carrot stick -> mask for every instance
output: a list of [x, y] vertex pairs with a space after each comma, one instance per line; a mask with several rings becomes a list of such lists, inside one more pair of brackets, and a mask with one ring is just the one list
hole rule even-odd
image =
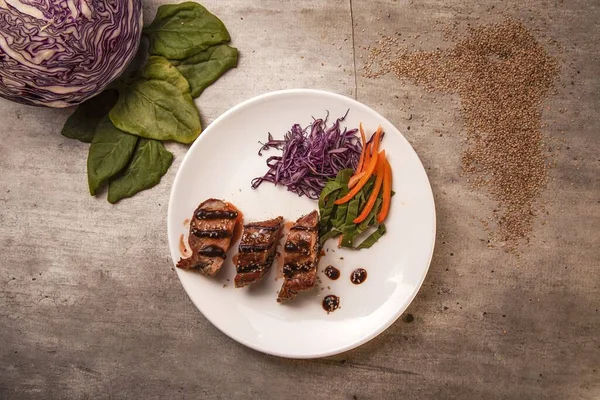
[[[369, 165], [365, 168], [365, 174], [360, 180], [356, 186], [350, 190], [348, 194], [341, 198], [336, 200], [334, 204], [338, 205], [343, 204], [347, 202], [353, 198], [362, 188], [367, 182], [373, 173], [377, 164], [378, 158], [377, 156], [373, 156], [370, 161]], [[385, 149], [378, 155], [385, 157]]]
[[364, 158], [362, 167], [361, 172], [363, 172], [369, 164], [369, 163], [371, 159], [371, 143], [367, 143], [366, 145], [365, 152], [365, 156]]
[[371, 211], [375, 203], [382, 185], [383, 180], [384, 176], [385, 166], [385, 152], [383, 151], [377, 156], [377, 176], [374, 187], [367, 202], [360, 215], [352, 221], [356, 224], [363, 222], [367, 217]]
[[377, 222], [382, 223], [386, 218], [389, 212], [390, 205], [391, 201], [391, 197], [392, 175], [391, 167], [388, 160], [386, 158], [385, 163], [385, 167], [383, 181], [383, 200], [382, 207], [377, 217]]
[[348, 184], [348, 188], [351, 189], [356, 185], [365, 174], [365, 172], [359, 172], [350, 178]]
[[372, 146], [372, 153], [373, 155], [378, 154], [380, 141], [381, 139], [382, 127], [380, 126], [378, 126], [378, 128], [375, 134], [375, 137], [374, 142]]
[[361, 122], [359, 125], [361, 136], [362, 145], [362, 149], [357, 168], [356, 167], [355, 175], [356, 175], [362, 171], [364, 159], [365, 159], [366, 145], [366, 137]]
[[373, 156], [378, 154], [378, 149], [380, 141], [380, 139], [381, 127], [378, 127], [378, 129], [374, 135], [374, 140], [368, 142], [366, 148], [367, 150], [365, 156], [365, 160], [363, 166], [363, 168], [367, 168], [366, 167]]

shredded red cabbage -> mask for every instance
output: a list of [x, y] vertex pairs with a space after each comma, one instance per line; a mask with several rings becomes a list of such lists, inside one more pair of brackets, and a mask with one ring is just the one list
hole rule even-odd
[[362, 149], [362, 145], [355, 129], [341, 131], [340, 124], [346, 118], [347, 114], [337, 120], [331, 127], [327, 127], [328, 114], [324, 119], [314, 119], [313, 123], [304, 129], [298, 124], [294, 124], [290, 131], [286, 133], [283, 140], [277, 140], [269, 133], [267, 142], [263, 144], [258, 153], [261, 157], [263, 151], [273, 148], [283, 151], [281, 156], [272, 156], [267, 159], [266, 163], [269, 170], [265, 175], [252, 180], [252, 188], [256, 189], [265, 181], [278, 185], [286, 186], [288, 190], [301, 196], [305, 195], [311, 199], [317, 200], [322, 190], [329, 179], [337, 176], [338, 171], [348, 168], [356, 169]]

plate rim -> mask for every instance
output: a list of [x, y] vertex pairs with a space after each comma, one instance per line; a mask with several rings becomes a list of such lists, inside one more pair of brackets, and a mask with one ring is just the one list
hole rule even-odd
[[[189, 148], [178, 168], [172, 184], [168, 202], [167, 215], [167, 238], [173, 264], [179, 281], [189, 299], [197, 310], [216, 328], [227, 337], [257, 352], [288, 359], [313, 359], [334, 356], [352, 350], [365, 344], [377, 337], [395, 323], [411, 304], [421, 289], [430, 268], [435, 248], [437, 229], [437, 217], [434, 194], [427, 172], [417, 152], [399, 129], [384, 116], [369, 106], [351, 97], [327, 90], [303, 88], [293, 88], [266, 92], [247, 99], [230, 108], [215, 119], [207, 126]], [[397, 130], [402, 140], [404, 140], [416, 157], [424, 171], [429, 195], [432, 204], [433, 222], [432, 229], [433, 233], [427, 265], [421, 279], [404, 307], [399, 308], [385, 323], [361, 339], [351, 344], [325, 352], [299, 355], [270, 350], [243, 339], [234, 337], [220, 328], [214, 321], [205, 314], [191, 296], [186, 283], [181, 278], [180, 272], [176, 267], [176, 260], [171, 251], [172, 246], [171, 239], [173, 233], [169, 222], [172, 218], [174, 197], [175, 190], [181, 178], [181, 171], [188, 163], [193, 149], [201, 143], [203, 135], [206, 131], [210, 131], [213, 126], [241, 109], [268, 98], [295, 94], [311, 94], [331, 97], [349, 101], [357, 106], [364, 107]]]

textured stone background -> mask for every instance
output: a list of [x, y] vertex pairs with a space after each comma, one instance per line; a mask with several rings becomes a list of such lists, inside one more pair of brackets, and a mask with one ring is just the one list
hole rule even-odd
[[[381, 112], [406, 134], [427, 168], [436, 198], [439, 228], [435, 255], [424, 286], [407, 311], [416, 317], [411, 324], [399, 320], [378, 338], [356, 350], [335, 357], [310, 361], [285, 360], [260, 354], [233, 342], [209, 323], [191, 304], [171, 268], [166, 235], [166, 210], [171, 183], [187, 147], [170, 145], [177, 159], [160, 185], [116, 206], [88, 195], [85, 171], [87, 145], [61, 137], [60, 130], [70, 111], [27, 107], [0, 100], [0, 399], [129, 398], [276, 399], [294, 397], [317, 399], [596, 399], [600, 398], [600, 209], [598, 115], [600, 108], [600, 3], [596, 0], [445, 1], [361, 0], [342, 1], [208, 0], [203, 3], [225, 21], [241, 54], [239, 67], [207, 90], [197, 101], [205, 125], [242, 100], [271, 90], [302, 87], [326, 89], [354, 97]], [[487, 244], [487, 235], [478, 219], [490, 216], [493, 206], [484, 193], [470, 190], [460, 174], [461, 125], [455, 98], [437, 95], [437, 103], [419, 87], [388, 77], [373, 81], [360, 76], [362, 61], [380, 33], [400, 32], [406, 37], [421, 34], [415, 48], [432, 49], [450, 44], [442, 41], [441, 28], [455, 22], [477, 24], [502, 20], [502, 13], [521, 18], [563, 63], [561, 82], [543, 110], [547, 136], [562, 141], [544, 198], [548, 214], [537, 220], [533, 239], [519, 259]], [[146, 22], [152, 18], [159, 1], [145, 0]]]

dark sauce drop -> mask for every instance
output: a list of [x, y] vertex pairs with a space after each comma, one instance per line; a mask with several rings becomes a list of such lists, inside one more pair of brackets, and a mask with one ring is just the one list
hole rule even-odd
[[340, 300], [338, 296], [332, 295], [327, 295], [323, 300], [322, 305], [324, 310], [328, 312], [329, 313], [334, 311], [339, 308], [340, 302]]
[[351, 275], [350, 279], [353, 284], [357, 285], [363, 283], [367, 278], [367, 272], [366, 270], [362, 268], [358, 268], [351, 273]]
[[326, 276], [333, 280], [337, 280], [340, 276], [340, 270], [336, 268], [331, 265], [330, 265], [326, 267], [324, 272]]

